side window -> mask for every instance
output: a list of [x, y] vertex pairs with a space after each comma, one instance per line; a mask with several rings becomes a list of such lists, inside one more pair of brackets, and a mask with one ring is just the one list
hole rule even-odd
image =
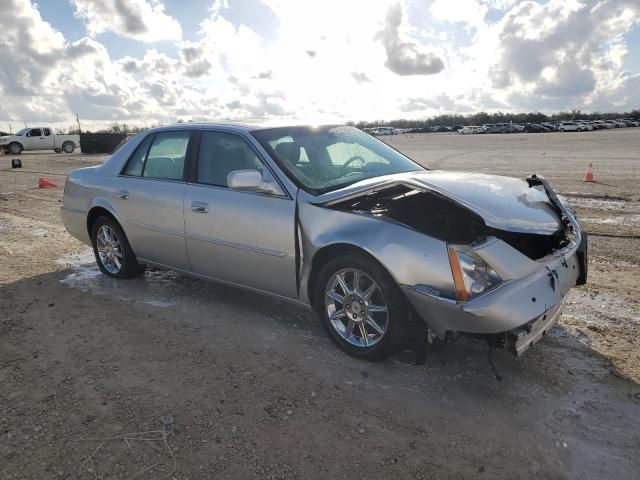
[[181, 180], [183, 177], [185, 159], [190, 135], [190, 131], [180, 131], [178, 132], [161, 132], [156, 134], [154, 138], [146, 160], [144, 164], [142, 176], [162, 179]]
[[203, 131], [201, 137], [197, 167], [197, 182], [222, 187], [227, 187], [227, 176], [231, 171], [251, 169], [260, 171], [265, 181], [273, 181], [273, 177], [254, 151], [244, 139], [237, 135], [223, 132]]
[[43, 135], [46, 136], [50, 136], [51, 134], [51, 133], [50, 129], [46, 128], [44, 129], [43, 130]]
[[27, 136], [32, 137], [38, 137], [42, 135], [41, 133], [41, 129], [32, 129], [28, 134]]
[[123, 173], [125, 175], [135, 176], [139, 176], [142, 174], [142, 170], [145, 158], [146, 158], [149, 147], [153, 138], [153, 134], [146, 137], [139, 145], [129, 159], [127, 164]]

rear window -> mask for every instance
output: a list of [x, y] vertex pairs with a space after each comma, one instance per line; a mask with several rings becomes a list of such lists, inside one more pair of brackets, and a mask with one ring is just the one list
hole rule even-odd
[[123, 173], [124, 175], [135, 176], [172, 180], [183, 180], [184, 165], [190, 136], [190, 131], [180, 131], [178, 132], [161, 132], [147, 136], [136, 149], [129, 159]]

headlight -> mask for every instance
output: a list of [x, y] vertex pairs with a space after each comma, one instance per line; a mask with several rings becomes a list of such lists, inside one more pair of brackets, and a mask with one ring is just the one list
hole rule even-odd
[[449, 258], [455, 285], [457, 300], [466, 301], [490, 290], [502, 282], [500, 276], [483, 260], [471, 251], [462, 247], [449, 246], [448, 249]]

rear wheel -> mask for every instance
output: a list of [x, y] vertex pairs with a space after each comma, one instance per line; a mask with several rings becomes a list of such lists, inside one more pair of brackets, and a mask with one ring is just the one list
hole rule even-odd
[[324, 327], [332, 340], [346, 353], [355, 357], [374, 361], [381, 360], [403, 349], [406, 345], [408, 337], [408, 308], [406, 300], [391, 277], [379, 264], [363, 255], [339, 256], [328, 262], [319, 273], [315, 295], [317, 312]]
[[68, 154], [73, 153], [75, 149], [75, 145], [71, 142], [65, 142], [62, 146], [62, 148], [63, 152]]
[[101, 216], [95, 222], [92, 229], [92, 242], [96, 261], [101, 271], [106, 275], [117, 278], [132, 278], [141, 275], [144, 271], [144, 267], [139, 264], [130, 246], [126, 237], [119, 224], [113, 219], [107, 216]]

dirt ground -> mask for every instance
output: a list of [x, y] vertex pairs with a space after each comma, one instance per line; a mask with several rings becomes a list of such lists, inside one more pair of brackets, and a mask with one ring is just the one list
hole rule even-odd
[[[573, 203], [590, 237], [590, 276], [588, 285], [572, 290], [560, 324], [547, 337], [518, 360], [503, 352], [493, 353], [500, 382], [489, 367], [487, 346], [467, 338], [429, 351], [425, 365], [415, 367], [399, 357], [375, 364], [355, 360], [335, 349], [309, 312], [269, 298], [164, 272], [148, 271], [143, 278], [116, 282], [99, 274], [89, 249], [66, 234], [59, 217], [63, 188], [37, 190], [37, 177], [46, 177], [62, 186], [69, 170], [102, 162], [104, 157], [45, 153], [21, 155], [23, 169], [10, 169], [10, 156], [0, 156], [0, 479], [212, 479], [325, 479], [329, 478], [472, 479], [637, 479], [640, 471], [640, 282], [640, 128], [585, 133], [473, 136], [431, 134], [391, 137], [390, 143], [431, 168], [487, 172], [522, 177], [534, 172], [545, 176]], [[582, 182], [588, 162], [592, 162], [597, 183]]]

